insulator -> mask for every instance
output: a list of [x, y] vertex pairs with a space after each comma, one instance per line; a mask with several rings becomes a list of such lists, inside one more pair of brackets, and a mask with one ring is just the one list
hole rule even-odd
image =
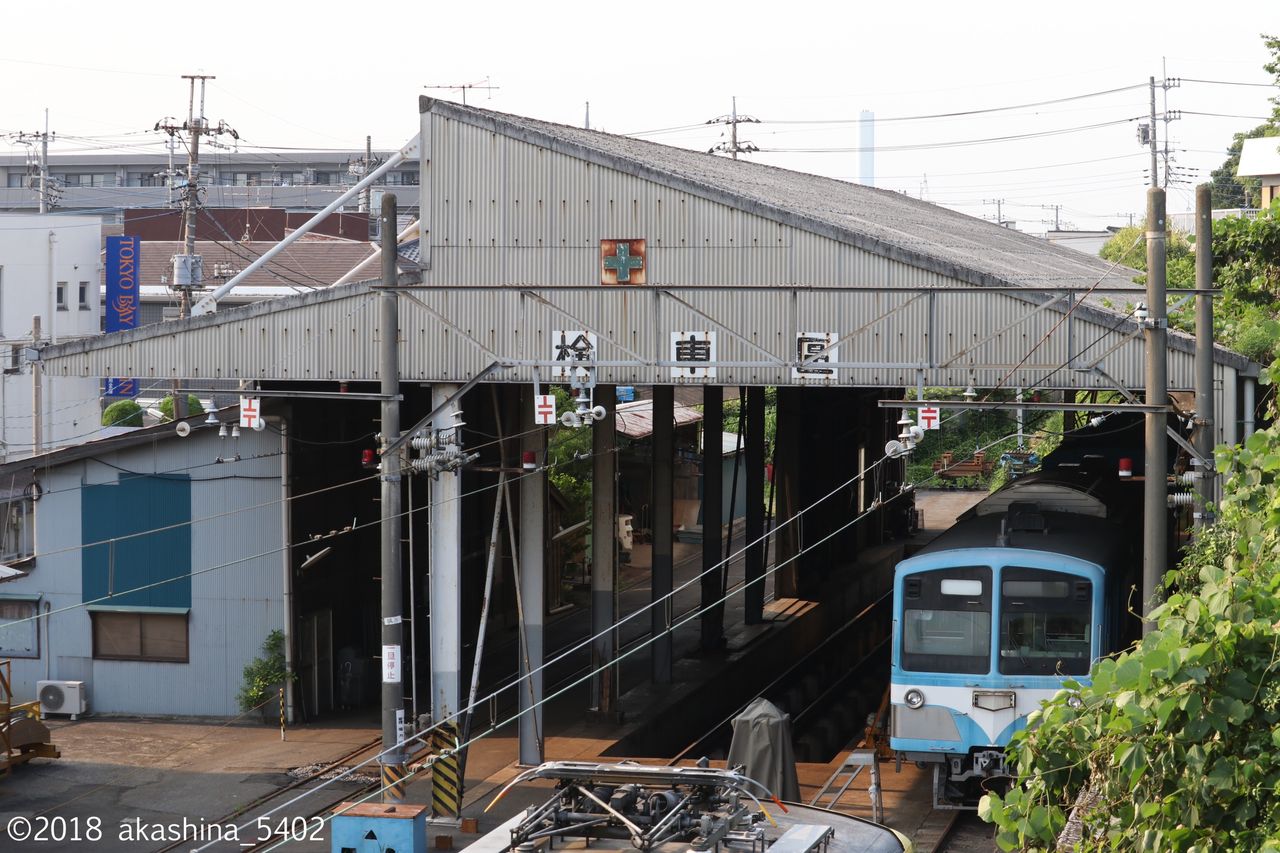
[[1168, 506], [1173, 507], [1194, 506], [1198, 497], [1194, 493], [1186, 492], [1171, 493], [1168, 497]]
[[1198, 478], [1198, 473], [1194, 471], [1187, 471], [1175, 477], [1177, 482], [1183, 485], [1193, 485]]
[[434, 449], [437, 445], [437, 438], [434, 433], [429, 435], [415, 435], [411, 440], [410, 444], [413, 449], [420, 450], [427, 450]]

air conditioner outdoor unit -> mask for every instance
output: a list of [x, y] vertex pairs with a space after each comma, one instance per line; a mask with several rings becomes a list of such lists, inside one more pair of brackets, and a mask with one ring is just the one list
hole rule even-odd
[[41, 680], [37, 682], [37, 692], [42, 716], [50, 714], [68, 714], [73, 721], [87, 710], [87, 685], [82, 681]]

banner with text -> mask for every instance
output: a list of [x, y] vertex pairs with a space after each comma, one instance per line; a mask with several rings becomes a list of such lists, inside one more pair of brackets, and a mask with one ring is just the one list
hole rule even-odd
[[[138, 237], [111, 236], [106, 238], [105, 267], [105, 331], [109, 333], [131, 329], [137, 327], [140, 304], [138, 274], [140, 259], [140, 241]], [[104, 394], [108, 396], [136, 396], [139, 387], [136, 379], [108, 378], [104, 380]]]

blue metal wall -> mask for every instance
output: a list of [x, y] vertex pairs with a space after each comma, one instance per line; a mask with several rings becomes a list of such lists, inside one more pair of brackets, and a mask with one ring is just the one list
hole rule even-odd
[[112, 605], [180, 607], [191, 607], [191, 483], [186, 475], [143, 476], [119, 474], [115, 483], [84, 486], [81, 505], [83, 557], [82, 564], [82, 593], [85, 604], [109, 598]]

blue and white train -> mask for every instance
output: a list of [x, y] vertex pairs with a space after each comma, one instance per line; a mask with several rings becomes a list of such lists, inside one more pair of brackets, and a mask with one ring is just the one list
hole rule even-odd
[[1043, 700], [1057, 693], [1066, 677], [1086, 682], [1091, 662], [1131, 641], [1136, 621], [1126, 617], [1130, 590], [1141, 574], [1141, 483], [1118, 474], [1116, 454], [1081, 454], [1077, 447], [1045, 460], [1044, 470], [1020, 478], [987, 497], [960, 518], [954, 526], [896, 568], [892, 654], [890, 744], [902, 758], [934, 766], [936, 805], [971, 805], [986, 787], [1006, 779], [1005, 746]]

